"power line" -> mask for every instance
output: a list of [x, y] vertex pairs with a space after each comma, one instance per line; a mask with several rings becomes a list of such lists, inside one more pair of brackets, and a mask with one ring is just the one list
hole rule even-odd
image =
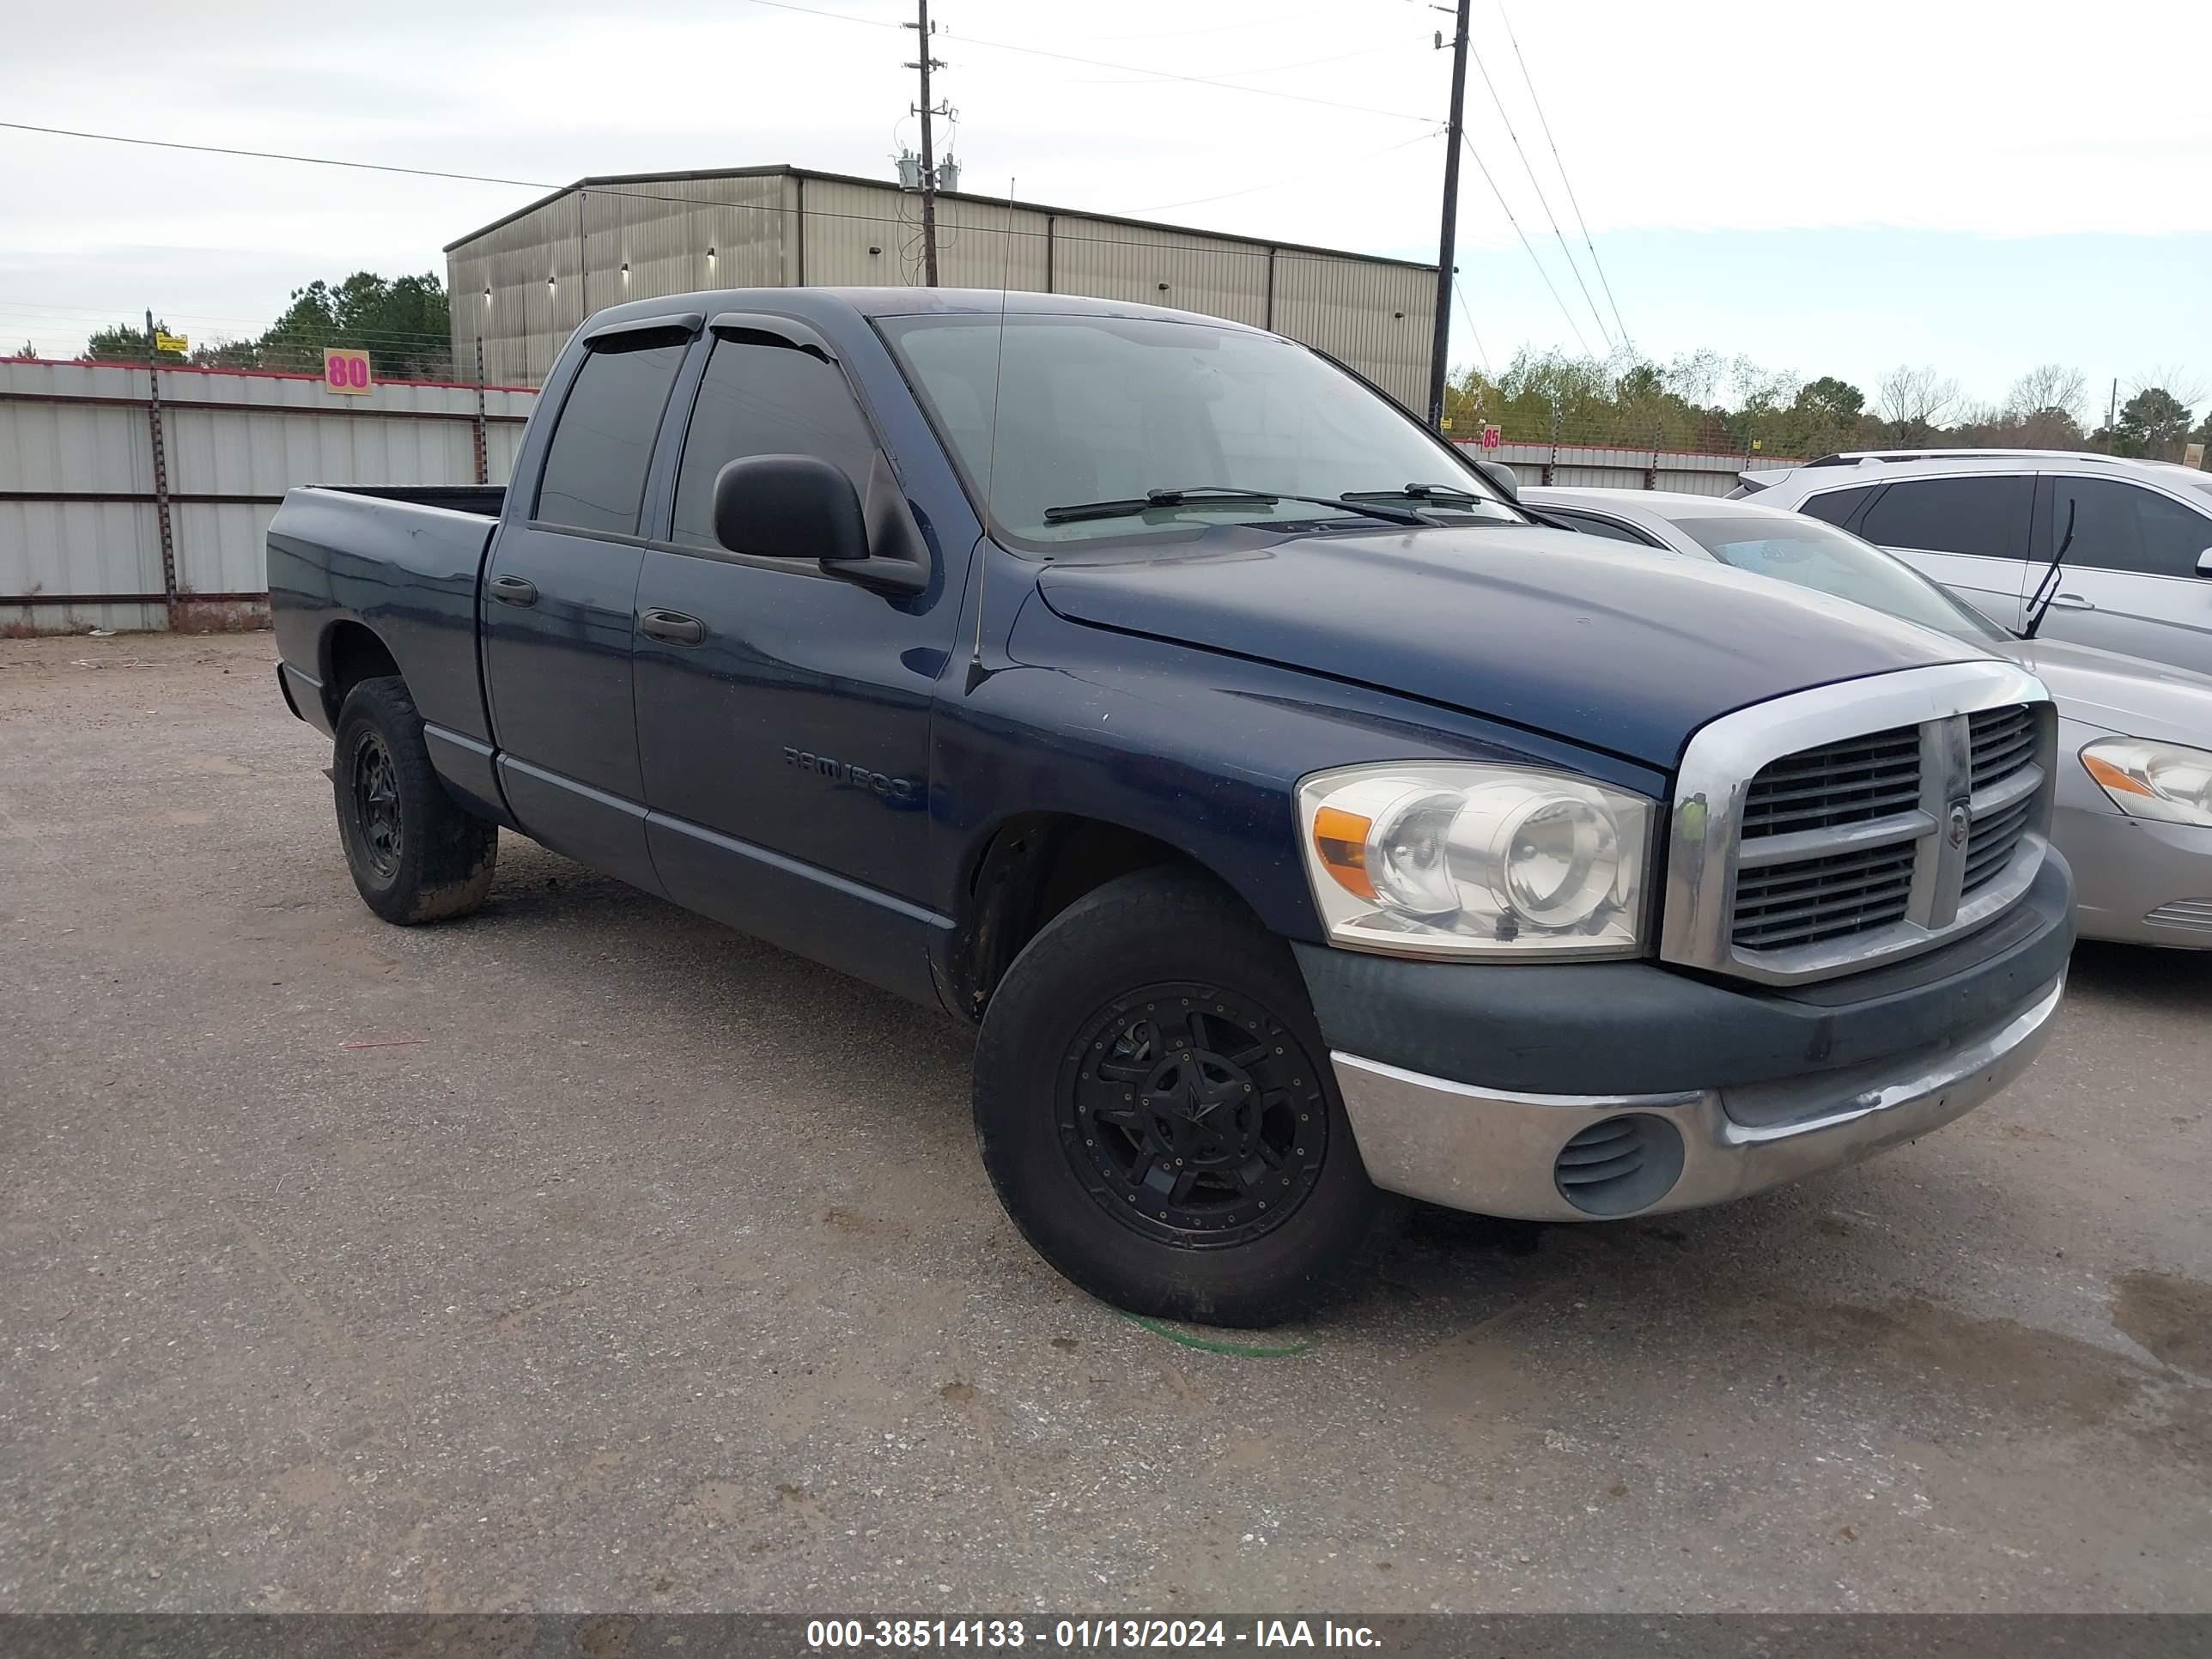
[[1475, 345], [1478, 359], [1481, 362], [1486, 379], [1495, 380], [1495, 374], [1481, 340], [1471, 307], [1466, 298], [1458, 274], [1455, 270], [1452, 276], [1453, 294]]
[[[131, 146], [299, 163], [352, 170], [435, 178], [614, 199], [628, 199], [744, 212], [796, 216], [802, 210], [774, 204], [750, 203], [574, 181], [563, 184], [431, 170], [403, 166], [228, 147], [0, 121], [0, 128]], [[1207, 251], [1215, 257], [1268, 258], [1272, 250], [1279, 258], [1321, 260], [1342, 256], [1378, 260], [1385, 257], [1301, 249], [1224, 233], [1190, 229], [1186, 234], [1258, 243], [1249, 247], [1226, 247]], [[1159, 251], [1160, 244], [1139, 239], [1092, 236], [1060, 229], [1027, 230], [1010, 227], [969, 227], [987, 232], [1093, 246], [1127, 246]], [[805, 216], [823, 221], [850, 221], [879, 227], [890, 222], [883, 216], [806, 208]], [[1412, 261], [1386, 260], [1412, 265]]]
[[[1066, 52], [963, 34], [955, 37], [963, 47], [975, 46], [1096, 69], [1103, 69], [1150, 79], [1180, 82], [1290, 100], [1348, 112], [1401, 120], [1425, 120], [1403, 110], [1393, 110], [1175, 72], [1090, 58]], [[744, 3], [845, 22], [879, 27], [903, 27], [888, 21], [794, 3], [793, 0], [744, 0]]]
[[1462, 140], [1514, 230], [1570, 326], [1585, 356], [1593, 356], [1571, 309], [1567, 307], [1545, 267], [1473, 144], [1463, 137]]
[[1553, 210], [1483, 61], [1469, 42], [1468, 52], [1520, 160], [1557, 240], [1610, 351], [1613, 342]]
[[1582, 234], [1593, 265], [1600, 277], [1601, 287], [1607, 295], [1622, 342], [1632, 345], [1589, 230], [1533, 83], [1533, 80], [1504, 9], [1503, 0], [1498, 0], [1498, 11], [1523, 77], [1524, 82]]
[[1432, 141], [1441, 134], [1441, 127], [1360, 156], [1331, 163], [1322, 168], [1310, 169], [1218, 195], [1131, 209], [1128, 213], [1133, 216], [1207, 204], [1261, 192], [1308, 181], [1322, 173], [1339, 172], [1346, 167], [1359, 166], [1417, 144]]

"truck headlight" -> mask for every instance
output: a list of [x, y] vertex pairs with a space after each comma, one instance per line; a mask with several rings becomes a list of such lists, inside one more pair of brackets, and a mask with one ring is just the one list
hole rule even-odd
[[2081, 751], [2081, 763], [2118, 808], [2130, 816], [2212, 827], [2212, 752], [2183, 745], [2130, 738], [2108, 738], [2091, 743]]
[[1340, 768], [1310, 775], [1298, 787], [1304, 852], [1312, 889], [1333, 945], [1389, 954], [1445, 957], [1626, 957], [1640, 954], [1644, 883], [1653, 805], [1641, 797], [1539, 769], [1485, 763], [1417, 762]]

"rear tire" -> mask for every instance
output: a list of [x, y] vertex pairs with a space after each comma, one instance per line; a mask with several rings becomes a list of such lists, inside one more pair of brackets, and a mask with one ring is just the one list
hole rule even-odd
[[982, 1158], [1001, 1201], [1029, 1243], [1082, 1289], [1128, 1311], [1231, 1326], [1267, 1326], [1312, 1310], [1375, 1227], [1384, 1203], [1364, 1171], [1304, 984], [1288, 951], [1225, 891], [1194, 872], [1153, 870], [1119, 878], [1079, 901], [1046, 926], [1011, 965], [986, 1011], [975, 1063], [974, 1111]]
[[332, 774], [334, 802], [343, 849], [360, 896], [371, 909], [388, 922], [409, 925], [466, 915], [482, 905], [494, 878], [497, 848], [497, 826], [460, 808], [435, 775], [423, 737], [423, 723], [402, 679], [380, 676], [357, 683], [346, 696], [336, 723]]

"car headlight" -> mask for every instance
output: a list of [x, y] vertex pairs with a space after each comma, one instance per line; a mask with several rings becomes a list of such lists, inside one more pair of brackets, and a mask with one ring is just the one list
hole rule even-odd
[[1634, 956], [1638, 955], [1652, 803], [1638, 796], [1539, 769], [1483, 763], [1418, 762], [1338, 768], [1303, 779], [1298, 793], [1304, 853], [1315, 897], [1334, 945], [1377, 952], [1421, 957]]
[[2081, 751], [2081, 763], [2118, 808], [2130, 816], [2212, 827], [2212, 752], [2183, 745], [2130, 738], [2111, 738], [2092, 742]]

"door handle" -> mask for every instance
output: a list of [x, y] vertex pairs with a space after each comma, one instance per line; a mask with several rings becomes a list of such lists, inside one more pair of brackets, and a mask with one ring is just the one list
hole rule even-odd
[[2093, 601], [2078, 594], [2062, 592], [2056, 595], [2051, 601], [2052, 607], [2081, 611], [2093, 611], [2098, 608]]
[[536, 585], [526, 579], [511, 575], [501, 575], [493, 579], [489, 585], [492, 598], [502, 603], [520, 607], [532, 606], [539, 597]]
[[703, 642], [707, 631], [702, 621], [685, 614], [666, 610], [654, 609], [641, 612], [639, 624], [641, 631], [651, 637], [677, 645], [695, 646]]

